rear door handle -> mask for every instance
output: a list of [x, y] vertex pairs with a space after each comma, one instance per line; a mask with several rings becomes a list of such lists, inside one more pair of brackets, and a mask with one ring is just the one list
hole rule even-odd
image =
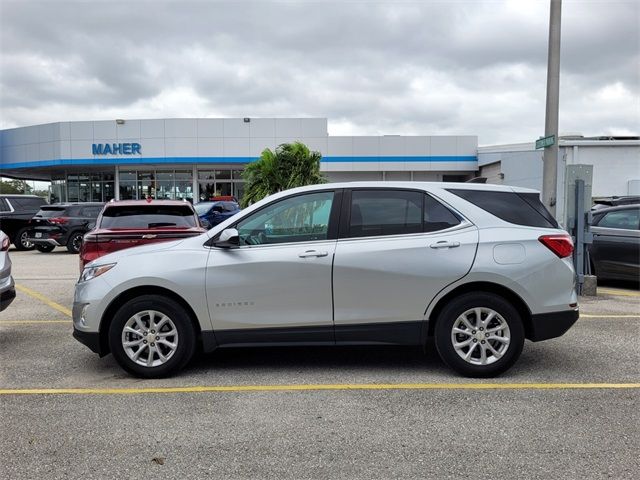
[[303, 252], [298, 255], [300, 258], [319, 257], [324, 257], [328, 255], [328, 252], [324, 251], [310, 250], [306, 250], [308, 251]]
[[436, 249], [447, 248], [453, 248], [458, 247], [460, 246], [460, 242], [455, 241], [451, 242], [447, 241], [440, 241], [438, 242], [430, 245], [430, 248]]

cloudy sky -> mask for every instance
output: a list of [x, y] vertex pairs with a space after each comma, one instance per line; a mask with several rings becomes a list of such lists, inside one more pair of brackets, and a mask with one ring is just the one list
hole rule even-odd
[[[129, 118], [200, 117], [328, 117], [331, 135], [425, 134], [478, 134], [480, 144], [531, 141], [544, 133], [544, 118], [549, 0], [489, 1], [186, 1], [0, 1], [0, 128], [58, 121]], [[640, 126], [640, 0], [563, 1], [560, 131], [598, 134], [639, 135]]]

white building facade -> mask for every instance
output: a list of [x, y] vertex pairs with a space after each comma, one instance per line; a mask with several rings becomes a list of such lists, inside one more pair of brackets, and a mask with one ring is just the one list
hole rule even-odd
[[51, 181], [51, 201], [107, 201], [111, 199], [169, 198], [195, 201], [217, 195], [242, 196], [244, 186], [242, 176], [244, 166], [257, 159], [265, 148], [275, 149], [279, 144], [299, 141], [322, 154], [321, 168], [330, 181], [371, 180], [463, 181], [474, 176], [478, 169], [477, 136], [329, 136], [326, 118], [201, 118], [193, 119], [110, 120], [106, 121], [64, 122], [0, 130], [0, 176]]

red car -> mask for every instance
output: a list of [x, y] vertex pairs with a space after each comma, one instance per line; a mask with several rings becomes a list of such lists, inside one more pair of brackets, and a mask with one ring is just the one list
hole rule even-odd
[[119, 201], [107, 203], [97, 219], [95, 227], [84, 236], [80, 252], [80, 271], [89, 262], [109, 253], [123, 249], [146, 244], [173, 240], [200, 235], [208, 230], [200, 225], [199, 217], [190, 203], [185, 201], [159, 200], [141, 200], [137, 201]]

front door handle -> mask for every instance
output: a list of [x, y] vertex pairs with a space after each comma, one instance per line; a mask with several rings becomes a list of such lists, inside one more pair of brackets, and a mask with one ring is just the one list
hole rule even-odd
[[447, 241], [440, 241], [438, 242], [430, 245], [430, 248], [436, 249], [447, 248], [453, 248], [458, 247], [460, 246], [460, 242], [455, 241], [451, 242]]
[[324, 257], [328, 255], [328, 252], [324, 251], [310, 250], [306, 250], [308, 251], [303, 252], [298, 255], [300, 258], [319, 257]]

